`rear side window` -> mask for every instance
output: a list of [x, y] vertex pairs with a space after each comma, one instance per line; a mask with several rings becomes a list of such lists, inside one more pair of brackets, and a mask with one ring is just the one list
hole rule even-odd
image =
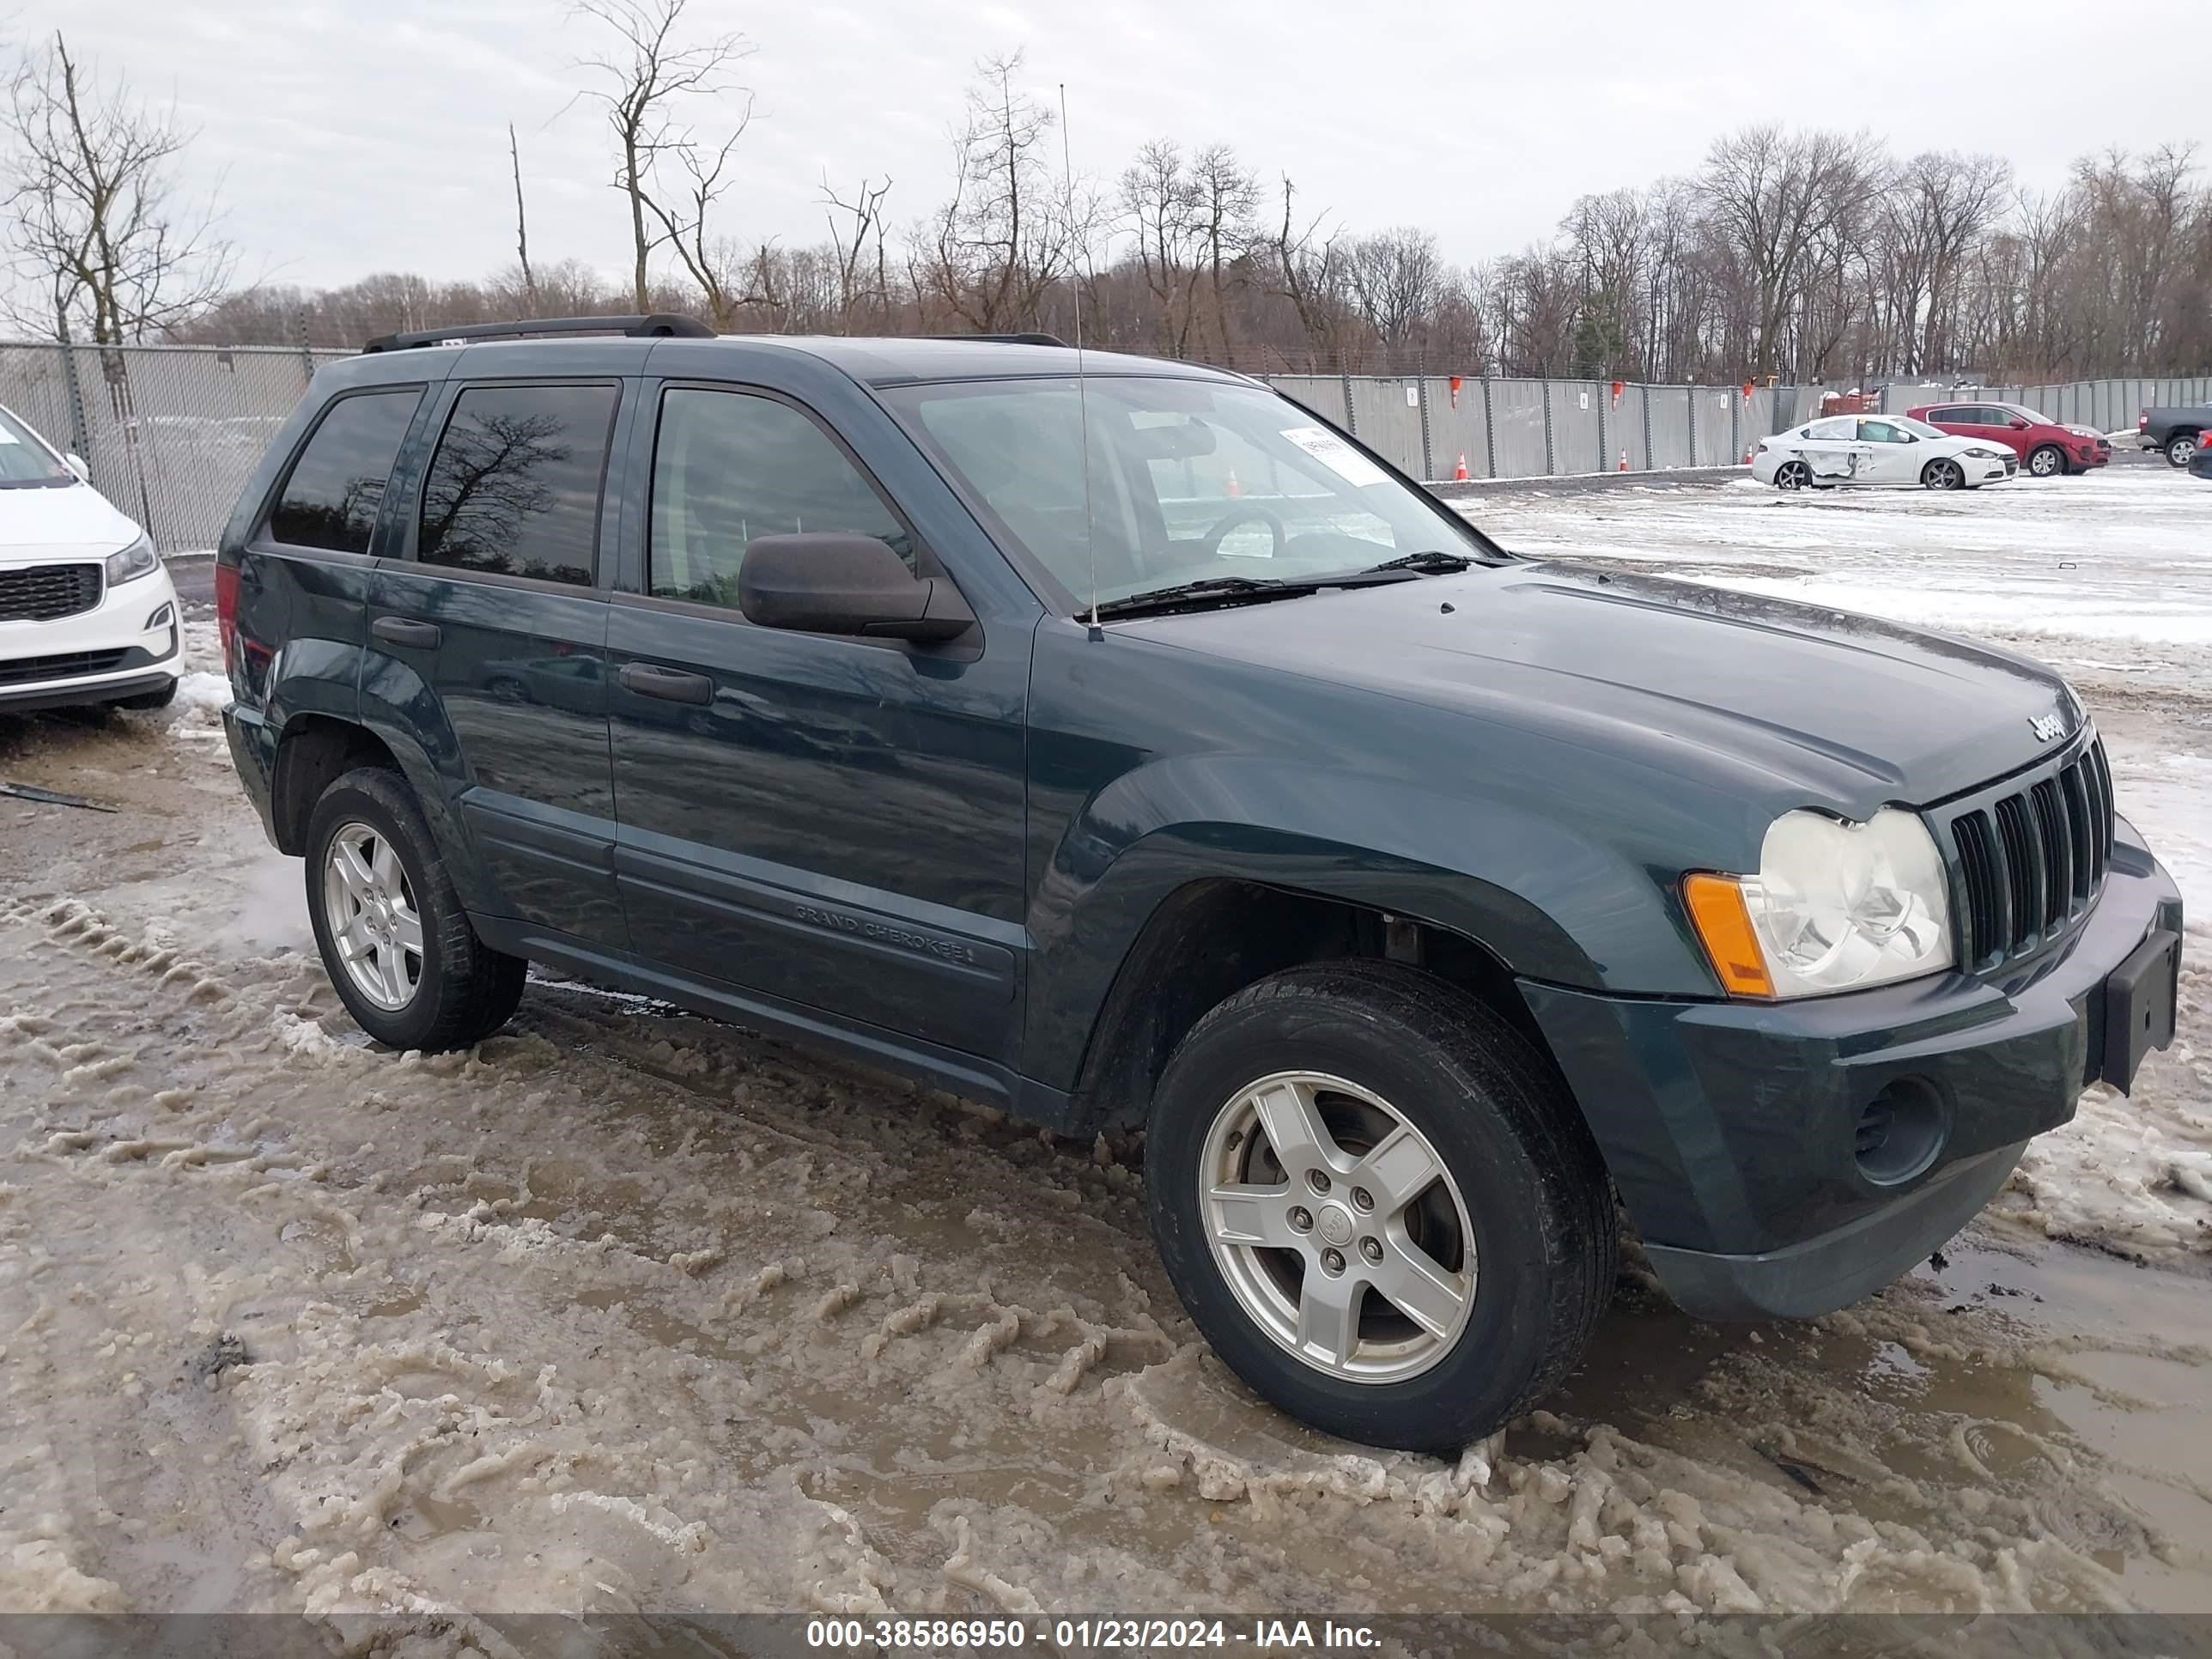
[[393, 463], [420, 402], [422, 388], [410, 387], [392, 391], [360, 393], [342, 398], [330, 407], [292, 467], [270, 516], [268, 532], [275, 541], [295, 546], [366, 555]]
[[602, 487], [619, 391], [612, 386], [471, 386], [458, 398], [423, 484], [417, 556], [425, 563], [583, 586], [592, 584]]
[[673, 387], [665, 393], [655, 444], [648, 570], [653, 596], [736, 608], [738, 570], [748, 543], [757, 537], [801, 532], [849, 533], [882, 538], [911, 566], [916, 558], [912, 538], [854, 464], [811, 419], [787, 404], [750, 393]]

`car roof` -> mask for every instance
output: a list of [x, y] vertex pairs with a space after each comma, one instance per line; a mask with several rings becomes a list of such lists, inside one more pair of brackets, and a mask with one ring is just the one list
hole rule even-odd
[[1248, 377], [1197, 363], [987, 337], [868, 337], [750, 334], [651, 339], [609, 334], [553, 338], [542, 337], [470, 340], [464, 337], [376, 352], [343, 362], [364, 366], [367, 373], [342, 379], [392, 380], [415, 377], [425, 369], [441, 376], [455, 356], [465, 353], [475, 373], [495, 368], [505, 358], [528, 363], [530, 373], [546, 372], [550, 365], [628, 365], [643, 362], [647, 353], [675, 352], [694, 365], [702, 352], [727, 352], [736, 364], [765, 352], [811, 358], [872, 387], [933, 382], [1026, 378], [1167, 376], [1243, 385]]

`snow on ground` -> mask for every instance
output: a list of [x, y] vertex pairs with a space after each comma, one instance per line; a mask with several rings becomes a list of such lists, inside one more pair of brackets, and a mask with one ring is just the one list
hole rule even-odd
[[[296, 864], [270, 852], [189, 699], [163, 715], [0, 724], [6, 775], [114, 801], [112, 816], [0, 801], [0, 1609], [307, 1610], [341, 1647], [368, 1640], [348, 1614], [404, 1615], [411, 1653], [507, 1652], [468, 1611], [1243, 1612], [1469, 1609], [1719, 1612], [2212, 1607], [2212, 1322], [2204, 1311], [2202, 1168], [2212, 1020], [2201, 968], [2187, 981], [2183, 1047], [2154, 1061], [2136, 1102], [2092, 1100], [1983, 1227], [1890, 1291], [1814, 1324], [1716, 1328], [1683, 1319], [1632, 1263], [1586, 1364], [1548, 1407], [1457, 1461], [1369, 1453], [1309, 1434], [1255, 1402], [1210, 1358], [1158, 1273], [1127, 1144], [1063, 1144], [950, 1098], [655, 1006], [535, 981], [512, 1028], [464, 1055], [378, 1052], [346, 1022], [311, 951]], [[2014, 555], [1936, 501], [1951, 538], [1887, 501], [1778, 516], [1719, 483], [1473, 503], [1511, 545], [1551, 543], [1790, 579], [1912, 587], [1886, 552], [1774, 548], [1763, 533], [1861, 520], [1865, 547], [1915, 536], [1959, 592]], [[2209, 688], [2180, 661], [2172, 683], [2091, 682], [2128, 808], [2164, 847], [2205, 822]], [[2100, 550], [2168, 544], [2162, 482], [2097, 489], [2075, 533]], [[2133, 664], [2146, 636], [2117, 629], [2095, 651]], [[2027, 492], [1967, 504], [2032, 520]]]

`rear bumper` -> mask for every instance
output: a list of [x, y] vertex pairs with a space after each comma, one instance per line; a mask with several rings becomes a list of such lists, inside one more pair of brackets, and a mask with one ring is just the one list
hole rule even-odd
[[[2082, 1087], [2130, 1064], [2126, 1033], [2106, 1031], [2107, 1008], [2123, 1006], [2147, 943], [2181, 931], [2181, 900], [2172, 881], [2123, 822], [2104, 893], [2075, 936], [2015, 982], [2001, 985], [1955, 973], [1861, 993], [1777, 1005], [1605, 997], [1522, 981], [1523, 993], [1583, 1109], [1662, 1283], [1686, 1310], [1702, 1317], [1811, 1316], [1867, 1295], [1949, 1238], [2002, 1184], [2028, 1139], [2069, 1121]], [[1860, 1160], [1857, 1139], [1875, 1097], [1911, 1103], [1931, 1150], [1904, 1179], [1875, 1179]], [[2145, 994], [2171, 1013], [2172, 985], [2160, 982]]]
[[244, 788], [256, 811], [269, 842], [282, 850], [273, 820], [273, 778], [278, 740], [261, 713], [234, 702], [224, 708], [222, 718], [234, 764]]

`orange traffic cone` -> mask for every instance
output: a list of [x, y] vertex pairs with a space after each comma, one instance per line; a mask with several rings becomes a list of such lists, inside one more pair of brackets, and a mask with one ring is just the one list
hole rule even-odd
[[1229, 474], [1225, 487], [1225, 495], [1230, 498], [1239, 498], [1243, 492], [1233, 467]]
[[1625, 472], [1629, 470], [1627, 455], [1625, 447], [1620, 452], [1617, 471]]
[[1469, 477], [1465, 454], [1462, 453], [1458, 458], [1454, 476], [1455, 481], [1467, 481]]
[[1753, 451], [1747, 447], [1744, 456], [1742, 464], [1747, 466], [1753, 464]]

